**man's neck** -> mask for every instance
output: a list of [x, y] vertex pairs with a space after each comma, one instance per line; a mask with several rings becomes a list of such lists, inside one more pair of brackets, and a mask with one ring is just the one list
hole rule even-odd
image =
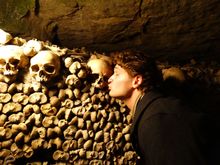
[[141, 90], [135, 89], [132, 93], [130, 97], [125, 99], [124, 102], [131, 111], [134, 110], [138, 97], [139, 99], [140, 97], [141, 96], [143, 92]]

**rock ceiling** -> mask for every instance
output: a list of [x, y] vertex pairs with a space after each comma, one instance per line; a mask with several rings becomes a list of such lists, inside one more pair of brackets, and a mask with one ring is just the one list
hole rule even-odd
[[165, 1], [153, 0], [121, 0], [97, 1], [83, 0], [85, 1], [75, 0], [62, 1], [54, 0], [32, 0], [28, 1], [24, 0], [17, 1], [13, 0], [8, 1], [0, 0], [0, 28], [4, 29], [12, 34], [25, 38], [36, 38], [40, 40], [48, 40], [61, 46], [70, 48], [81, 47], [85, 47], [91, 50], [104, 51], [110, 51], [128, 48], [144, 50], [148, 53], [158, 57], [167, 58], [182, 59], [198, 57], [218, 58], [220, 52], [219, 41], [220, 32], [219, 28], [220, 22], [220, 4], [218, 0], [211, 0], [207, 1], [203, 0], [183, 0], [177, 1], [169, 0]]

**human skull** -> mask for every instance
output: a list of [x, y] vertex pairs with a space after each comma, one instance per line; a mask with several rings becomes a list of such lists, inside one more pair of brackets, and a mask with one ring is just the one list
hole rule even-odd
[[97, 88], [103, 88], [107, 86], [107, 82], [108, 78], [112, 75], [113, 71], [113, 69], [111, 65], [110, 66], [109, 62], [103, 59], [93, 59], [89, 60], [87, 64], [91, 69], [93, 78], [95, 79], [93, 83], [92, 82], [92, 86], [96, 87]]
[[35, 81], [40, 82], [49, 82], [50, 80], [58, 75], [60, 70], [60, 60], [58, 55], [53, 52], [49, 50], [41, 50], [43, 51], [39, 51], [35, 56], [31, 58], [31, 62], [30, 60], [31, 65], [29, 70], [30, 74]]
[[163, 80], [167, 80], [171, 79], [176, 80], [176, 81], [181, 83], [185, 81], [186, 80], [184, 72], [179, 68], [175, 67], [172, 67], [168, 68], [162, 69]]
[[7, 43], [13, 38], [11, 34], [4, 31], [5, 30], [0, 29], [0, 44], [5, 45]]
[[0, 47], [0, 74], [1, 74], [10, 79], [10, 78], [13, 79], [15, 78], [19, 71], [19, 69], [25, 68], [28, 65], [29, 61], [28, 57], [24, 55], [22, 48], [20, 46], [12, 45], [5, 45]]
[[26, 56], [32, 57], [38, 53], [39, 51], [43, 49], [43, 42], [41, 41], [35, 40], [37, 39], [34, 39], [30, 40], [21, 47], [23, 47], [23, 51]]

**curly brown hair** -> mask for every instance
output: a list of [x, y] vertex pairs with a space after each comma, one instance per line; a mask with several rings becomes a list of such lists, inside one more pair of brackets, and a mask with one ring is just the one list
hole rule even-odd
[[149, 90], [153, 88], [158, 87], [161, 83], [162, 79], [162, 75], [156, 64], [155, 60], [150, 56], [142, 52], [130, 50], [122, 50], [124, 51], [119, 51], [111, 53], [111, 56], [115, 65], [117, 64], [119, 65], [127, 71], [131, 76], [142, 75], [143, 79], [143, 83], [140, 85], [140, 89], [144, 91]]

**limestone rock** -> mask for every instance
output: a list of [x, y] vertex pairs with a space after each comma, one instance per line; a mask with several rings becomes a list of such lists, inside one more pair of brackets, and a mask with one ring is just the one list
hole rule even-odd
[[80, 0], [64, 0], [60, 1], [56, 0], [41, 0], [37, 1], [33, 0], [28, 1], [24, 0], [17, 1], [13, 0], [8, 1], [0, 0], [0, 28], [4, 29], [12, 34], [25, 38], [36, 38], [43, 41], [48, 40], [61, 46], [70, 48], [77, 47], [85, 47], [92, 50], [103, 51], [109, 51], [127, 48], [131, 48], [143, 50], [155, 56], [166, 58], [184, 59], [194, 56], [213, 58], [219, 56], [220, 50], [219, 46], [220, 40], [219, 38], [220, 34], [219, 28], [220, 22], [220, 6], [218, 0], [211, 0], [207, 1], [201, 0], [182, 0], [178, 1], [168, 0], [164, 1], [152, 0], [111, 0], [107, 1], [99, 0], [94, 1], [88, 0], [78, 1]]

